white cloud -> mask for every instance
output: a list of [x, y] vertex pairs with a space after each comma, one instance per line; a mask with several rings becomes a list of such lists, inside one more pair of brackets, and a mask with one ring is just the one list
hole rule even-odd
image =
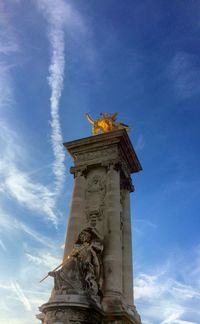
[[13, 234], [23, 233], [26, 234], [31, 237], [38, 242], [45, 246], [49, 248], [53, 248], [55, 246], [48, 238], [37, 232], [22, 222], [11, 216], [7, 213], [1, 208], [0, 211], [0, 229], [1, 235], [7, 236], [5, 235], [9, 236]]
[[[136, 304], [138, 308], [144, 323], [159, 324], [177, 324], [188, 323], [197, 324], [197, 321], [200, 316], [200, 311], [198, 307], [196, 307], [200, 302], [200, 288], [199, 273], [193, 274], [191, 270], [199, 266], [198, 247], [195, 251], [195, 257], [188, 254], [186, 260], [180, 259], [172, 260], [152, 274], [140, 273], [135, 279], [134, 287]], [[192, 257], [194, 261], [187, 260]], [[190, 268], [188, 268], [187, 264], [190, 264]], [[180, 280], [176, 280], [178, 276]]]
[[[21, 170], [25, 168], [21, 160], [22, 155], [25, 163], [27, 154], [23, 147], [20, 143], [21, 141], [14, 131], [9, 129], [5, 124], [1, 123], [0, 132], [0, 146], [2, 154], [2, 157], [0, 165], [0, 177], [1, 181], [0, 188], [1, 193], [14, 199], [20, 204], [33, 211], [37, 211], [37, 214], [47, 216], [55, 225], [57, 222], [57, 216], [55, 213], [55, 193], [47, 187], [42, 184], [32, 180], [32, 179], [26, 172]], [[1, 199], [4, 197], [1, 195]]]
[[134, 221], [136, 224], [141, 224], [144, 229], [144, 226], [150, 227], [152, 229], [156, 229], [157, 227], [157, 225], [156, 224], [145, 219], [141, 219], [141, 218], [139, 219], [135, 218]]
[[6, 246], [5, 245], [1, 239], [0, 240], [0, 246], [5, 253], [7, 250]]
[[173, 324], [171, 323], [176, 324], [197, 324], [197, 322], [186, 321], [182, 320], [177, 320], [176, 317], [177, 319], [176, 315], [175, 318], [174, 315], [171, 316], [165, 321], [160, 324]]
[[156, 284], [156, 283], [158, 280], [158, 275], [149, 275], [141, 273], [136, 279], [135, 282], [135, 292], [137, 299], [145, 298], [149, 298], [150, 297], [155, 296], [159, 297], [166, 289], [166, 287], [161, 286]]
[[29, 312], [31, 310], [31, 306], [29, 301], [25, 295], [23, 291], [17, 282], [11, 282], [11, 287], [12, 289], [16, 294], [21, 302], [25, 307]]
[[0, 104], [0, 112], [4, 111], [6, 107], [7, 108], [14, 104], [13, 87], [11, 75], [11, 69], [14, 65], [13, 61], [12, 63], [10, 59], [10, 58], [14, 53], [16, 57], [17, 52], [19, 52], [19, 48], [15, 39], [12, 34], [11, 28], [9, 28], [5, 23], [5, 26], [1, 25], [0, 36], [0, 99], [1, 97]]
[[8, 71], [5, 71], [5, 67], [3, 62], [0, 61], [0, 99], [1, 97], [0, 104], [0, 109], [2, 110], [8, 107], [10, 107], [11, 104], [13, 104], [13, 99], [12, 88], [11, 79]]
[[[60, 243], [57, 245], [39, 233], [35, 231], [23, 223], [0, 211], [0, 236], [5, 238], [5, 240], [11, 238], [13, 242], [16, 241], [15, 248], [16, 254], [20, 251], [20, 258], [14, 261], [15, 258], [8, 253], [5, 261], [4, 266], [10, 268], [7, 274], [2, 276], [0, 284], [0, 297], [2, 301], [0, 308], [1, 318], [5, 323], [16, 323], [15, 319], [21, 317], [21, 312], [23, 312], [22, 320], [21, 323], [34, 323], [35, 315], [38, 311], [38, 307], [48, 300], [53, 284], [53, 280], [50, 278], [42, 283], [39, 282], [47, 273], [58, 265], [61, 261], [63, 252], [60, 247]], [[26, 234], [43, 245], [37, 245], [37, 247], [26, 239]], [[12, 310], [8, 314], [6, 307], [7, 303]], [[14, 263], [15, 268], [11, 269]], [[19, 300], [23, 307], [20, 307]]]
[[22, 289], [21, 285], [16, 281], [10, 281], [9, 283], [5, 284], [0, 283], [0, 290], [1, 302], [0, 307], [1, 317], [0, 319], [1, 323], [16, 324], [23, 324], [32, 323], [36, 321], [35, 316], [38, 312], [38, 306], [41, 305], [48, 300], [49, 296], [49, 290], [43, 284], [43, 287], [37, 286], [41, 288], [37, 290], [33, 290], [34, 274], [35, 268], [28, 269], [33, 272], [28, 274], [30, 275], [32, 280], [28, 282], [29, 289]]
[[58, 258], [57, 258], [52, 254], [48, 252], [44, 253], [42, 251], [37, 255], [33, 255], [29, 253], [26, 253], [27, 258], [32, 262], [37, 265], [39, 265], [43, 267], [44, 270], [44, 266], [45, 267], [49, 269], [53, 269], [61, 263], [61, 260]]
[[56, 224], [57, 218], [54, 211], [55, 203], [54, 198], [54, 194], [46, 187], [39, 183], [33, 182], [33, 180], [23, 172], [18, 169], [14, 167], [10, 167], [9, 172], [2, 185], [5, 193], [7, 193], [17, 200], [20, 204], [24, 205], [28, 209], [37, 211], [39, 214], [43, 214], [47, 215], [50, 220]]
[[0, 33], [0, 98], [1, 96], [0, 105], [1, 118], [0, 129], [0, 148], [1, 152], [0, 171], [0, 181], [1, 202], [6, 197], [14, 198], [15, 201], [27, 208], [40, 214], [47, 216], [55, 225], [58, 219], [55, 213], [55, 206], [56, 202], [55, 195], [55, 191], [40, 183], [33, 180], [25, 169], [28, 153], [21, 143], [21, 140], [17, 134], [14, 126], [8, 126], [8, 122], [5, 122], [7, 109], [8, 108], [12, 109], [15, 104], [14, 95], [14, 89], [10, 73], [10, 54], [16, 53], [19, 49], [11, 27], [5, 24]]
[[137, 140], [135, 147], [136, 151], [139, 151], [143, 149], [145, 145], [145, 141], [143, 136], [144, 135], [140, 134]]
[[200, 71], [195, 64], [195, 57], [192, 55], [184, 52], [180, 52], [175, 55], [175, 56], [170, 64], [169, 69], [168, 71], [173, 84], [175, 93], [178, 97], [183, 99], [188, 98], [189, 98], [195, 95], [200, 94]]

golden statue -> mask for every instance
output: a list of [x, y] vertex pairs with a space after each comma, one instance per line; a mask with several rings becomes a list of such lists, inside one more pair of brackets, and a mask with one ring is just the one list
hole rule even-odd
[[101, 118], [96, 118], [98, 119], [94, 120], [86, 113], [85, 115], [90, 123], [92, 124], [92, 134], [95, 135], [96, 135], [100, 133], [104, 133], [120, 129], [125, 129], [130, 132], [130, 128], [125, 124], [116, 122], [117, 117], [117, 113], [111, 114], [105, 113], [100, 113]]

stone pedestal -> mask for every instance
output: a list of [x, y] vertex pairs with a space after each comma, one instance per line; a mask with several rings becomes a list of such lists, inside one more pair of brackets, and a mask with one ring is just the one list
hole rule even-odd
[[74, 166], [69, 170], [74, 176], [74, 189], [72, 197], [63, 261], [64, 265], [58, 272], [50, 274], [54, 277], [54, 287], [49, 302], [40, 307], [41, 314], [37, 316], [43, 324], [60, 323], [99, 323], [120, 324], [125, 323], [140, 324], [141, 320], [134, 306], [133, 289], [132, 254], [131, 229], [130, 198], [130, 192], [134, 191], [131, 179], [131, 173], [137, 172], [142, 169], [126, 131], [122, 129], [66, 143], [63, 144], [74, 160]]
[[59, 300], [53, 302], [49, 302], [45, 304], [40, 307], [41, 314], [37, 315], [36, 317], [41, 320], [43, 324], [63, 324], [67, 323], [80, 324], [78, 323], [85, 324], [102, 324], [102, 313], [100, 309], [99, 309], [94, 302], [88, 303], [87, 298], [83, 297], [78, 297], [78, 299], [76, 295], [70, 295], [63, 299], [61, 295]]

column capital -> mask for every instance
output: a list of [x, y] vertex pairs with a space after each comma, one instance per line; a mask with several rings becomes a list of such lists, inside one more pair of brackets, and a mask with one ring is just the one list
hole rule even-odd
[[133, 185], [131, 177], [127, 178], [121, 178], [120, 181], [120, 188], [123, 189], [128, 190], [130, 192], [134, 192], [135, 190], [134, 185]]
[[77, 167], [74, 166], [70, 167], [70, 173], [74, 175], [74, 179], [75, 178], [79, 176], [83, 176], [85, 177], [87, 173], [87, 166]]
[[111, 160], [104, 162], [101, 163], [101, 166], [105, 167], [107, 172], [112, 169], [118, 171], [120, 170], [120, 160], [118, 159], [114, 159], [116, 160]]
[[113, 162], [116, 164], [120, 161], [125, 163], [130, 173], [139, 172], [142, 168], [130, 140], [126, 130], [122, 129], [120, 130], [114, 131], [85, 138], [65, 143], [63, 144], [72, 157], [76, 166], [94, 166], [98, 164], [109, 164]]

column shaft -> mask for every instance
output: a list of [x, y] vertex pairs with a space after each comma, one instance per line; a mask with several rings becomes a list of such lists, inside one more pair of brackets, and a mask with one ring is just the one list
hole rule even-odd
[[123, 206], [123, 293], [125, 300], [129, 305], [133, 305], [133, 281], [132, 250], [132, 246], [131, 227], [131, 223], [130, 202], [130, 194], [128, 190], [124, 189], [123, 192], [124, 197]]
[[120, 176], [119, 171], [117, 171], [112, 167], [107, 174], [107, 182], [106, 205], [107, 229], [107, 234], [105, 240], [104, 262], [105, 282], [105, 295], [110, 296], [118, 294], [122, 295], [122, 246], [121, 241], [120, 218]]
[[67, 234], [65, 243], [64, 258], [69, 255], [73, 248], [73, 246], [78, 236], [82, 229], [83, 224], [85, 215], [85, 193], [86, 181], [85, 177], [79, 174], [75, 177], [74, 182], [74, 188], [71, 203], [70, 213], [68, 221]]

